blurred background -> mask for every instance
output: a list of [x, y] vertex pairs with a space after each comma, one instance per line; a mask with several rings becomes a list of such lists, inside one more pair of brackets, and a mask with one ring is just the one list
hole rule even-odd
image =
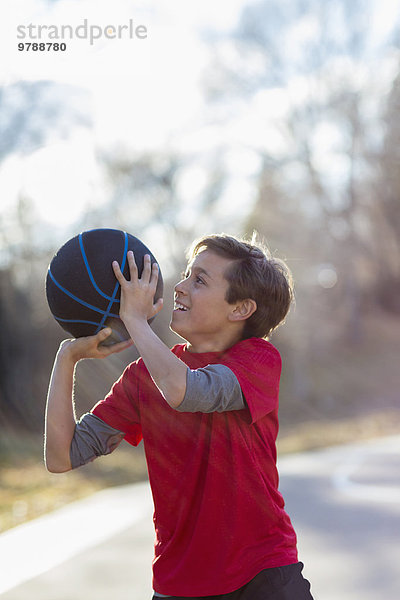
[[[166, 283], [165, 307], [153, 325], [159, 335], [170, 345], [181, 341], [168, 329], [174, 286], [185, 264], [185, 251], [195, 237], [216, 232], [250, 236], [256, 229], [274, 254], [286, 260], [294, 275], [297, 299], [285, 325], [270, 338], [284, 357], [281, 393], [280, 453], [296, 451], [400, 432], [399, 370], [400, 296], [400, 6], [397, 0], [231, 0], [192, 2], [181, 0], [115, 0], [111, 3], [91, 0], [7, 0], [1, 3], [0, 132], [0, 532], [102, 487], [143, 479], [146, 475], [143, 453], [125, 448], [81, 472], [59, 477], [46, 473], [42, 461], [43, 420], [47, 387], [55, 353], [65, 334], [51, 316], [43, 291], [48, 263], [61, 245], [81, 231], [99, 227], [121, 228], [142, 239], [157, 257]], [[84, 21], [104, 27], [132, 23], [147, 27], [146, 39], [65, 39], [66, 51], [18, 51], [17, 26], [35, 24], [80, 26]], [[136, 353], [132, 349], [105, 361], [79, 364], [75, 391], [78, 416], [101, 398]]]

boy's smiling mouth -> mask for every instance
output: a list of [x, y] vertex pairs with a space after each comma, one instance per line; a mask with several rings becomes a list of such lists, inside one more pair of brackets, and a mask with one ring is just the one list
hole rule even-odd
[[182, 311], [186, 311], [189, 310], [189, 309], [178, 301], [175, 301], [174, 306], [174, 310]]

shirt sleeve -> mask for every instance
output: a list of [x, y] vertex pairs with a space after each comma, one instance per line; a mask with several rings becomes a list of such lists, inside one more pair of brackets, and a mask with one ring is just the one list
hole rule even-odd
[[109, 454], [117, 447], [124, 437], [124, 433], [108, 425], [99, 418], [90, 413], [85, 413], [77, 423], [75, 429], [70, 449], [70, 455], [71, 465], [73, 469], [86, 464], [99, 456]]
[[232, 371], [227, 367], [221, 364], [216, 364], [194, 370], [188, 368], [186, 382], [186, 390], [184, 398], [182, 402], [176, 410], [182, 412], [200, 412], [204, 413], [240, 410], [245, 407], [241, 389], [238, 380]]
[[91, 413], [98, 417], [103, 421], [115, 429], [124, 433], [126, 441], [132, 445], [137, 446], [142, 438], [142, 433], [139, 404], [138, 400], [139, 396], [139, 386], [148, 385], [144, 376], [140, 374], [140, 370], [138, 365], [139, 361], [136, 361], [128, 366], [116, 383], [112, 386], [111, 390], [107, 396], [93, 407]]
[[260, 338], [250, 338], [232, 348], [223, 359], [223, 364], [229, 367], [236, 376], [240, 385], [245, 401], [249, 409], [252, 423], [256, 422], [268, 414], [278, 409], [279, 397], [279, 386], [282, 363], [278, 350], [269, 342]]

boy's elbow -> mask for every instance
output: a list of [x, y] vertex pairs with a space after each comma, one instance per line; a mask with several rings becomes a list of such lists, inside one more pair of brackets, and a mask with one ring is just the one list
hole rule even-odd
[[184, 399], [184, 397], [185, 393], [180, 390], [172, 390], [171, 392], [167, 394], [163, 394], [164, 398], [171, 408], [176, 409], [181, 405]]
[[52, 459], [48, 457], [45, 457], [45, 464], [46, 470], [50, 473], [55, 474], [68, 472], [68, 471], [72, 470], [72, 466], [70, 461], [59, 461]]
[[183, 400], [172, 400], [168, 401], [168, 403], [174, 410], [178, 410], [179, 406], [181, 405]]
[[186, 381], [184, 387], [178, 382], [172, 382], [168, 381], [166, 382], [160, 382], [159, 389], [164, 399], [168, 404], [171, 408], [176, 409], [181, 405], [184, 399], [186, 391]]
[[67, 472], [73, 469], [71, 468], [73, 467], [54, 465], [50, 464], [50, 465], [46, 463], [46, 469], [49, 473], [54, 474], [59, 474]]

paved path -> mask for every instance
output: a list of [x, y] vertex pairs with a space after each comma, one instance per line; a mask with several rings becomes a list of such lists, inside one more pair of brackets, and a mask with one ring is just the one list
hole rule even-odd
[[0, 600], [109, 600], [110, 596], [116, 600], [148, 600], [151, 596], [151, 564], [153, 549], [152, 499], [147, 482], [101, 491], [86, 499], [71, 504], [50, 514], [10, 530], [0, 536]]
[[[289, 513], [298, 533], [300, 558], [306, 564], [305, 574], [311, 581], [315, 600], [399, 600], [400, 589], [400, 435], [372, 442], [288, 456], [280, 459], [281, 487]], [[153, 535], [152, 524], [152, 505], [148, 485], [144, 483], [99, 492], [90, 498], [70, 505], [51, 514], [11, 530], [0, 536], [0, 600], [149, 600], [151, 596], [151, 566]]]
[[305, 573], [311, 581], [315, 600], [399, 600], [400, 596], [400, 435], [367, 443], [346, 446], [285, 457], [280, 461], [281, 489], [286, 501], [286, 508], [298, 533], [300, 558], [306, 564]]

